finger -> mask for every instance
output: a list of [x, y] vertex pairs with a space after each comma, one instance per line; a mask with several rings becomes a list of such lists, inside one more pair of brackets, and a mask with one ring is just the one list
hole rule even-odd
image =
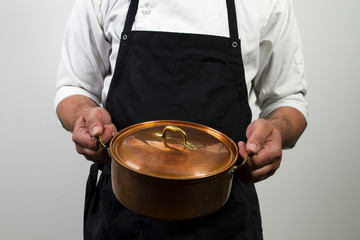
[[111, 128], [111, 133], [112, 137], [116, 135], [117, 131], [117, 130], [116, 126], [112, 123], [109, 124], [111, 125], [107, 126]]
[[272, 132], [262, 147], [258, 152], [257, 154], [252, 156], [251, 160], [248, 165], [254, 170], [259, 169], [265, 166], [273, 163], [279, 160], [281, 160], [282, 156], [282, 150], [281, 141], [279, 135], [281, 134], [276, 134], [276, 131], [272, 131]]
[[[269, 153], [269, 151], [265, 149], [263, 149], [256, 155], [250, 155], [250, 157], [247, 163], [248, 167], [253, 170], [255, 170], [263, 167], [267, 165], [268, 164], [270, 164], [277, 160], [272, 158], [273, 154]], [[239, 142], [238, 144], [240, 157], [241, 156], [244, 160], [249, 154], [247, 152], [246, 148], [246, 144], [243, 142]]]
[[251, 169], [249, 166], [245, 166], [244, 168], [239, 171], [239, 176], [241, 180], [245, 183], [253, 183], [261, 181], [266, 179], [275, 174], [275, 173], [278, 169], [280, 166], [280, 161], [277, 161], [273, 163], [262, 168], [255, 170]]
[[96, 150], [98, 149], [97, 139], [92, 136], [86, 127], [86, 123], [84, 119], [82, 118], [80, 118], [76, 121], [72, 137], [73, 142], [78, 145], [82, 147], [91, 149]]
[[104, 126], [110, 124], [111, 124], [111, 118], [110, 114], [103, 108], [99, 107], [93, 109], [86, 114], [85, 119], [87, 126], [87, 128], [92, 136], [97, 137], [103, 134]]
[[255, 121], [250, 124], [247, 130], [247, 135], [248, 139], [246, 145], [246, 150], [249, 154], [253, 155], [258, 153], [265, 143], [272, 130], [272, 126], [265, 121], [267, 120], [263, 120], [261, 119], [256, 121]]
[[280, 162], [277, 161], [270, 165], [268, 165], [260, 169], [253, 171], [251, 171], [249, 175], [252, 182], [258, 182], [266, 179], [275, 174], [275, 173], [278, 169], [280, 166]]
[[111, 140], [116, 134], [116, 129], [113, 124], [112, 126], [111, 124], [104, 127], [103, 134], [97, 138], [100, 146], [105, 148], [108, 149], [109, 147], [108, 148], [109, 143]]
[[84, 156], [87, 160], [92, 161], [96, 163], [104, 163], [112, 161], [106, 149], [102, 148], [96, 151], [86, 148], [84, 148], [78, 145], [76, 145], [76, 149], [78, 153]]
[[267, 148], [266, 149], [262, 149], [258, 154], [251, 156], [250, 160], [248, 161], [248, 165], [252, 170], [256, 170], [264, 167], [268, 165], [272, 164], [277, 161], [281, 160], [282, 156], [282, 151], [275, 150], [275, 147], [274, 150]]
[[239, 155], [242, 156], [240, 157], [244, 159], [246, 158], [248, 154], [246, 150], [246, 143], [242, 141], [240, 141], [239, 143], [238, 141]]
[[112, 138], [113, 137], [115, 136], [116, 132], [116, 127], [112, 124], [108, 124], [110, 125], [105, 125], [104, 128], [103, 132], [101, 136], [103, 143], [108, 143]]

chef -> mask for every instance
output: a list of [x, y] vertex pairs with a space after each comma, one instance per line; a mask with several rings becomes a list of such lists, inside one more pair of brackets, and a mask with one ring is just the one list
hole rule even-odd
[[[279, 167], [282, 159], [282, 149], [293, 147], [306, 127], [307, 107], [302, 46], [291, 0], [166, 0], [77, 0], [66, 28], [57, 81], [55, 105], [58, 116], [64, 128], [71, 132], [77, 152], [93, 163], [91, 167], [86, 190], [84, 222], [84, 239], [257, 239], [263, 239], [259, 205], [254, 183], [265, 179], [274, 174]], [[110, 157], [97, 140], [100, 135], [106, 144], [117, 131], [133, 124], [151, 120], [182, 120], [203, 124], [216, 129], [228, 135], [238, 144], [240, 157], [252, 156], [245, 167], [236, 173], [229, 199], [224, 206], [214, 213], [203, 217], [190, 220], [170, 221], [149, 218], [128, 210], [114, 196], [111, 185]], [[261, 114], [255, 116], [259, 108]]]

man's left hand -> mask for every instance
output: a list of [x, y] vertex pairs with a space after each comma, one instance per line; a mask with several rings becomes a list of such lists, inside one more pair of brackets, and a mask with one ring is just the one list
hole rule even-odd
[[273, 175], [280, 166], [282, 155], [282, 140], [280, 131], [269, 121], [264, 119], [259, 119], [252, 122], [247, 128], [246, 135], [248, 139], [246, 143], [242, 141], [238, 142], [240, 156], [245, 159], [249, 153], [250, 158], [247, 163], [238, 171], [238, 175], [244, 183], [253, 183], [261, 181]]

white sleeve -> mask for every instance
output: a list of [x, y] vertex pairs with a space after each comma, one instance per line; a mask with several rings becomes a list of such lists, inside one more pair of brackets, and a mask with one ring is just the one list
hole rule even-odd
[[60, 62], [57, 77], [55, 103], [55, 109], [59, 102], [70, 95], [84, 95], [89, 97], [99, 104], [101, 103], [101, 95], [104, 78], [109, 70], [110, 66], [109, 57], [111, 46], [107, 40], [102, 29], [100, 6], [102, 0], [77, 0], [72, 11], [65, 30]]
[[284, 106], [290, 106], [299, 110], [307, 119], [308, 113], [308, 105], [305, 99], [307, 85], [304, 73], [304, 59], [302, 51], [302, 44], [296, 19], [294, 13], [291, 0], [273, 0], [271, 4], [265, 9], [263, 29], [261, 30], [260, 51], [259, 74], [254, 80], [253, 84], [257, 97], [257, 103], [261, 110], [260, 118], [263, 118], [277, 108]]

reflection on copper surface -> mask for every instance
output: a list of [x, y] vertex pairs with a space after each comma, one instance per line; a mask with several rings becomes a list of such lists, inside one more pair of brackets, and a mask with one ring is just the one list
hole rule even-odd
[[167, 133], [165, 142], [159, 134], [165, 125], [148, 128], [143, 128], [132, 131], [118, 140], [116, 144], [116, 151], [117, 159], [130, 168], [143, 174], [160, 177], [171, 178], [192, 178], [198, 176], [206, 176], [220, 171], [226, 168], [233, 163], [235, 156], [233, 149], [229, 147], [228, 143], [218, 136], [209, 134], [209, 131], [205, 131], [187, 126], [180, 126], [188, 134], [188, 141], [195, 145], [197, 149], [192, 149], [185, 147], [182, 137], [179, 133], [173, 132]]

